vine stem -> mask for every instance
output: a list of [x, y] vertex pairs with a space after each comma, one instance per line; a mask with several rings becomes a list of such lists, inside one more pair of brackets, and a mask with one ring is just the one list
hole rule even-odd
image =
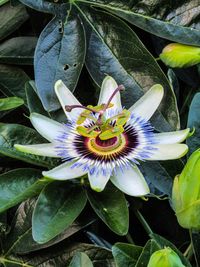
[[148, 224], [141, 213], [139, 212], [141, 211], [136, 210], [135, 212], [136, 216], [143, 226], [148, 235], [151, 237], [151, 236], [153, 233], [153, 232]]
[[135, 243], [132, 238], [129, 232], [126, 234], [126, 237], [127, 241], [131, 244], [135, 244]]
[[16, 264], [20, 266], [21, 265], [23, 267], [35, 267], [33, 265], [29, 265], [25, 263], [21, 262], [8, 259], [0, 257], [0, 262], [3, 263], [7, 263]]

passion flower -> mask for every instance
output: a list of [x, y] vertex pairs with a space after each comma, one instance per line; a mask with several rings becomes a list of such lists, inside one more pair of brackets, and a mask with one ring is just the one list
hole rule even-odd
[[149, 122], [149, 120], [158, 107], [163, 97], [164, 91], [162, 85], [155, 85], [139, 100], [128, 110], [122, 108], [120, 96], [120, 91], [124, 90], [123, 86], [118, 86], [112, 77], [108, 76], [103, 80], [98, 105], [83, 107], [61, 80], [57, 81], [55, 85], [55, 91], [68, 120], [66, 124], [62, 124], [36, 113], [30, 114], [30, 120], [37, 131], [51, 143], [46, 144], [28, 145], [27, 146], [15, 144], [15, 148], [21, 151], [38, 155], [54, 157], [59, 157], [65, 162], [52, 170], [43, 172], [43, 176], [57, 180], [66, 180], [81, 177], [87, 174], [91, 188], [97, 191], [102, 191], [109, 179], [122, 191], [129, 195], [136, 196], [143, 196], [149, 193], [149, 188], [143, 176], [138, 167], [139, 161], [154, 160], [167, 160], [179, 158], [186, 154], [188, 147], [184, 144], [180, 144], [188, 135], [189, 129], [174, 132], [162, 133], [154, 133], [153, 128]]

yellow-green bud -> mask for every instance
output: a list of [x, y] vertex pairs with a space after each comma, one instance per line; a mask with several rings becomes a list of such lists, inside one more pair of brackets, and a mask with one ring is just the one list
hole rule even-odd
[[148, 267], [185, 267], [185, 265], [183, 265], [178, 255], [170, 248], [166, 247], [166, 248], [157, 251], [152, 254], [149, 262], [147, 266]]
[[184, 228], [198, 230], [200, 230], [200, 148], [191, 155], [182, 172], [179, 176], [176, 176], [174, 181], [172, 193], [172, 202], [179, 224]]
[[168, 66], [173, 68], [177, 68], [190, 67], [199, 63], [200, 63], [200, 47], [191, 46], [182, 44], [175, 43], [171, 43], [165, 47], [160, 55], [160, 59]]

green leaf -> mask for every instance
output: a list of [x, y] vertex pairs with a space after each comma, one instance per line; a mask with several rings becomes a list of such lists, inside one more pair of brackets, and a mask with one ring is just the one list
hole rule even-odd
[[188, 127], [195, 130], [194, 134], [187, 139], [186, 142], [189, 147], [189, 151], [188, 156], [192, 154], [195, 150], [199, 148], [200, 144], [200, 108], [199, 110], [200, 104], [200, 93], [196, 93], [191, 103], [189, 110], [189, 112], [187, 126]]
[[37, 46], [35, 54], [35, 75], [36, 85], [38, 89], [38, 93], [45, 109], [48, 111], [53, 111], [59, 108], [60, 105], [54, 90], [54, 85], [57, 80], [61, 79], [71, 91], [74, 91], [81, 71], [83, 66], [85, 55], [85, 39], [83, 27], [78, 17], [72, 17], [70, 16], [66, 17], [67, 9], [60, 9], [60, 15], [53, 18], [41, 33]]
[[70, 267], [93, 267], [93, 265], [91, 261], [87, 255], [88, 254], [86, 254], [82, 252], [79, 252], [75, 254], [69, 266]]
[[74, 222], [73, 222], [71, 226], [55, 238], [48, 242], [44, 244], [39, 244], [34, 241], [32, 235], [32, 214], [35, 204], [35, 199], [31, 199], [24, 202], [20, 205], [18, 209], [12, 222], [12, 226], [10, 231], [6, 238], [6, 242], [4, 244], [4, 252], [6, 255], [13, 254], [26, 254], [35, 251], [50, 247], [68, 238], [79, 231], [82, 230], [89, 225], [94, 222], [94, 217], [84, 213]]
[[[57, 245], [50, 248], [42, 253], [40, 251], [37, 253], [33, 253], [26, 256], [20, 256], [18, 259], [15, 254], [15, 259], [12, 255], [12, 259], [18, 261], [22, 261], [26, 264], [36, 267], [36, 266], [40, 267], [44, 267], [55, 266], [64, 267], [69, 266], [71, 260], [74, 255], [78, 252], [85, 252], [91, 260], [95, 266], [95, 267], [99, 266], [108, 267], [116, 267], [113, 261], [111, 251], [94, 245], [81, 243], [77, 243], [73, 244], [72, 242], [63, 242]], [[24, 264], [23, 267], [27, 267]]]
[[3, 39], [9, 35], [21, 26], [28, 18], [29, 17], [25, 7], [22, 5], [18, 5], [15, 7], [13, 7], [9, 4], [11, 3], [8, 3], [1, 6], [0, 11], [0, 40], [2, 40]]
[[113, 185], [109, 184], [102, 192], [98, 193], [89, 189], [87, 192], [88, 199], [92, 207], [96, 213], [110, 229], [114, 232], [119, 235], [123, 235], [127, 234], [128, 230], [129, 222], [129, 215], [127, 203], [124, 194], [115, 187]]
[[1, 98], [0, 101], [0, 111], [4, 111], [16, 108], [24, 104], [24, 103], [23, 99], [16, 97], [11, 97], [7, 98]]
[[0, 0], [0, 6], [1, 6], [9, 1], [10, 0]]
[[[167, 39], [175, 42], [179, 42], [184, 44], [195, 45], [200, 46], [199, 35], [198, 22], [197, 18], [199, 14], [199, 11], [196, 7], [196, 1], [174, 1], [169, 3], [165, 1], [143, 1], [143, 2], [131, 0], [131, 1], [118, 0], [113, 1], [101, 0], [78, 0], [75, 2], [83, 2], [89, 5], [97, 6], [105, 9], [122, 18], [132, 24], [144, 30], [153, 34]], [[190, 26], [191, 23], [191, 28], [186, 25]]]
[[[35, 0], [37, 1], [29, 0], [18, 0], [25, 5], [27, 5], [29, 7], [42, 12], [55, 14], [56, 13], [58, 12], [57, 9], [58, 6], [62, 6], [60, 4], [54, 3], [50, 3], [49, 1], [41, 0]], [[62, 5], [63, 9], [64, 9], [66, 5]]]
[[33, 215], [33, 237], [35, 241], [41, 244], [47, 242], [59, 234], [71, 225], [81, 212], [85, 206], [87, 198], [84, 192], [81, 187], [71, 185], [68, 183], [58, 182], [54, 182], [53, 184], [47, 185], [40, 195], [37, 202]]
[[165, 247], [169, 247], [177, 253], [181, 260], [183, 264], [187, 267], [192, 267], [190, 263], [187, 258], [183, 256], [183, 255], [171, 242], [164, 238], [158, 235], [153, 233], [152, 235], [151, 233], [151, 239], [152, 237], [155, 242], [156, 242], [159, 247], [159, 249], [161, 249]]
[[165, 131], [179, 127], [179, 118], [176, 103], [175, 95], [166, 77], [152, 56], [147, 50], [133, 31], [121, 20], [105, 12], [91, 10], [89, 11], [84, 7], [78, 9], [84, 19], [84, 24], [86, 29], [88, 44], [86, 63], [87, 68], [95, 82], [100, 86], [105, 75], [106, 74], [111, 76], [116, 80], [118, 84], [123, 84], [126, 89], [122, 94], [122, 99], [123, 103], [127, 108], [134, 104], [153, 84], [161, 84], [165, 90], [165, 95], [159, 107], [159, 112], [154, 117], [153, 123], [157, 130]]
[[31, 113], [36, 113], [44, 115], [48, 117], [49, 115], [44, 109], [40, 100], [37, 94], [37, 89], [34, 81], [27, 81], [25, 85], [25, 90], [27, 101], [28, 106], [30, 114]]
[[35, 37], [16, 37], [11, 39], [10, 39], [3, 42], [0, 46], [0, 63], [10, 64], [27, 65], [33, 65], [33, 61], [34, 53], [36, 45], [38, 39]]
[[142, 247], [134, 245], [122, 243], [116, 243], [112, 248], [112, 253], [114, 257], [116, 264], [119, 267], [126, 267], [124, 266], [134, 267], [142, 251]]
[[0, 123], [0, 154], [20, 160], [36, 165], [41, 166], [48, 168], [54, 167], [58, 164], [58, 160], [51, 158], [43, 157], [25, 153], [18, 151], [14, 148], [14, 144], [28, 144], [26, 145], [30, 144], [45, 143], [44, 139], [39, 136], [36, 131], [30, 128], [21, 125], [15, 124], [8, 124]]
[[0, 89], [2, 93], [6, 96], [16, 96], [22, 98], [26, 105], [26, 97], [24, 87], [25, 89], [25, 83], [30, 80], [30, 79], [26, 73], [22, 70], [19, 68], [11, 66], [8, 66], [0, 64]]
[[155, 251], [159, 250], [159, 246], [157, 244], [154, 240], [149, 240], [144, 247], [141, 254], [138, 259], [135, 265], [133, 266], [138, 267], [143, 267], [148, 265], [149, 260], [151, 256]]
[[140, 169], [144, 175], [147, 180], [149, 184], [151, 184], [160, 191], [165, 194], [169, 196], [171, 195], [173, 180], [171, 176], [167, 171], [160, 163], [155, 161], [153, 162], [147, 162], [149, 161], [142, 163], [141, 161], [140, 165]]
[[19, 203], [30, 197], [34, 196], [39, 193], [44, 186], [47, 182], [47, 181], [40, 179], [42, 176], [40, 171], [36, 169], [16, 169], [0, 175], [0, 212], [4, 211], [13, 206], [14, 206]]

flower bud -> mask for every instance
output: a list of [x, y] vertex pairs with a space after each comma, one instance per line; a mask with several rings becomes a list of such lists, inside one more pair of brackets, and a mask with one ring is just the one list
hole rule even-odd
[[147, 266], [148, 267], [185, 267], [182, 263], [179, 257], [171, 248], [167, 247], [165, 248], [157, 251], [152, 254], [149, 262]]
[[200, 47], [191, 46], [182, 44], [175, 43], [171, 43], [165, 47], [160, 55], [160, 59], [168, 66], [173, 68], [177, 68], [190, 67], [199, 63], [200, 63]]
[[172, 204], [176, 214], [179, 224], [184, 228], [196, 230], [200, 230], [200, 148], [191, 155], [182, 172], [179, 176], [176, 176], [174, 181], [172, 193]]

